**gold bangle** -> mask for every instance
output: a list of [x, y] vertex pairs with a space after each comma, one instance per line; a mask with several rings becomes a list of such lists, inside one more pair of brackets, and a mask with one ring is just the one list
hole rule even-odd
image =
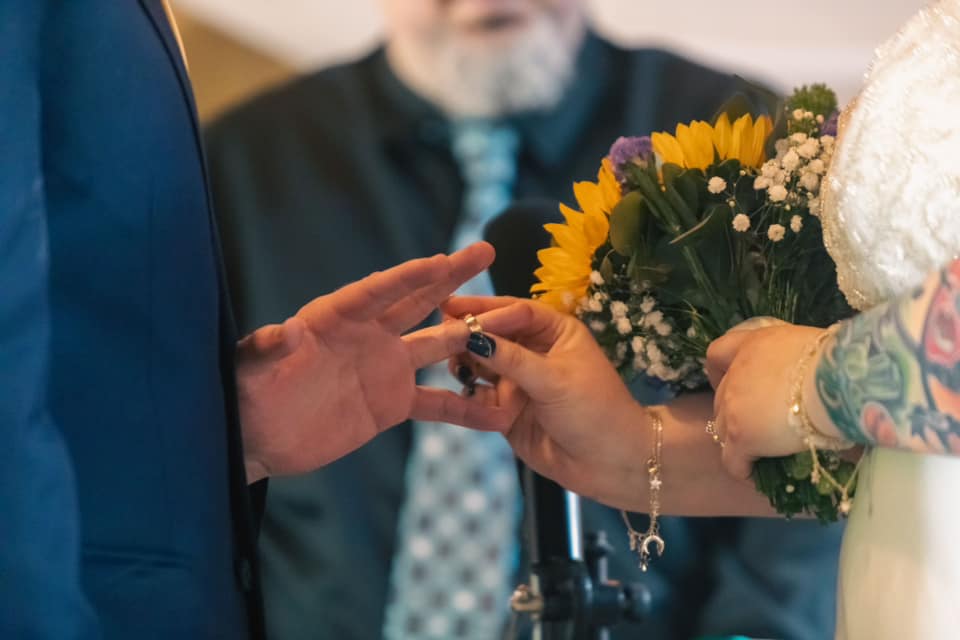
[[805, 443], [810, 444], [815, 448], [836, 451], [852, 448], [856, 444], [845, 439], [826, 435], [810, 420], [805, 407], [803, 396], [804, 381], [809, 364], [820, 350], [825, 341], [835, 335], [839, 325], [834, 325], [821, 333], [813, 340], [794, 370], [794, 377], [788, 410], [788, 422], [795, 430]]
[[661, 507], [660, 500], [662, 460], [662, 443], [663, 421], [658, 412], [650, 409], [645, 409], [651, 424], [653, 439], [650, 456], [647, 461], [650, 506], [649, 513], [650, 522], [646, 532], [639, 532], [634, 529], [626, 511], [621, 510], [622, 517], [626, 525], [630, 543], [630, 550], [638, 553], [640, 561], [639, 568], [646, 573], [652, 556], [650, 548], [651, 544], [655, 545], [658, 558], [663, 555], [665, 548], [665, 543], [660, 534], [659, 523], [658, 519]]
[[860, 457], [850, 477], [844, 484], [840, 484], [832, 474], [821, 464], [819, 450], [824, 449], [838, 451], [852, 448], [855, 444], [846, 440], [825, 435], [813, 424], [806, 412], [803, 400], [803, 387], [807, 368], [826, 340], [835, 335], [839, 325], [835, 324], [819, 335], [798, 363], [795, 372], [795, 377], [788, 409], [788, 422], [795, 430], [809, 450], [811, 455], [812, 467], [809, 479], [813, 485], [818, 485], [823, 480], [839, 494], [837, 508], [840, 514], [845, 517], [850, 513], [853, 503], [850, 493], [856, 481], [864, 456]]

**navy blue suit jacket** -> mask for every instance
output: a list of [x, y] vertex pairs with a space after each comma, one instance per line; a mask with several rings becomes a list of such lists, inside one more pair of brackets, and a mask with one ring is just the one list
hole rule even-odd
[[[0, 553], [23, 555], [10, 580], [0, 576], [1, 589], [37, 588], [21, 597], [30, 606], [11, 614], [20, 600], [3, 598], [0, 624], [43, 625], [67, 612], [59, 638], [78, 636], [89, 620], [90, 603], [104, 638], [243, 638], [262, 634], [251, 502], [244, 475], [235, 394], [233, 359], [235, 337], [223, 280], [190, 86], [160, 0], [15, 0], [4, 2], [0, 18], [3, 47], [22, 41], [0, 66], [3, 94], [1, 127], [11, 129], [14, 157], [0, 172], [0, 284], [0, 346], [6, 383], [0, 389], [0, 434], [42, 461], [13, 469], [0, 462], [4, 474], [18, 473], [21, 489], [0, 489], [0, 510], [13, 509], [12, 526], [23, 545], [11, 550], [4, 530]], [[11, 560], [0, 554], [4, 574]], [[78, 552], [80, 589], [75, 578]]]

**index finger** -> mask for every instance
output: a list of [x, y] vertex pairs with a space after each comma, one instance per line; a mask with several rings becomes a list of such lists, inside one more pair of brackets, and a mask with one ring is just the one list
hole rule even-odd
[[[398, 316], [412, 316], [422, 312], [424, 316], [432, 309], [423, 309], [428, 302], [434, 306], [464, 282], [487, 268], [494, 258], [493, 247], [486, 243], [477, 243], [449, 256], [441, 254], [428, 258], [414, 259], [382, 272], [374, 273], [331, 294], [306, 305], [302, 311], [309, 313], [318, 303], [342, 316], [358, 321], [367, 321], [377, 318], [393, 306], [398, 305], [397, 310], [391, 310]], [[406, 305], [398, 304], [425, 287], [432, 290], [433, 296], [418, 296]]]
[[452, 296], [441, 304], [441, 309], [445, 315], [455, 318], [460, 318], [469, 313], [476, 315], [524, 301], [525, 299], [507, 296]]

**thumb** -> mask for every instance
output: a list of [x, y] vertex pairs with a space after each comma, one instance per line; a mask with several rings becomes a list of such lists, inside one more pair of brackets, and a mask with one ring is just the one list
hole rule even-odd
[[237, 366], [269, 366], [286, 357], [295, 351], [302, 340], [305, 327], [303, 320], [295, 316], [290, 318], [283, 323], [263, 326], [238, 342], [237, 349]]
[[541, 355], [505, 338], [485, 333], [470, 333], [467, 344], [467, 350], [476, 361], [486, 368], [512, 381], [535, 400], [541, 400], [553, 390], [554, 386], [551, 382], [553, 378], [551, 364], [546, 356]]
[[749, 479], [753, 471], [754, 460], [738, 452], [732, 447], [728, 445], [722, 449], [721, 456], [723, 466], [730, 475], [736, 479], [745, 480]]

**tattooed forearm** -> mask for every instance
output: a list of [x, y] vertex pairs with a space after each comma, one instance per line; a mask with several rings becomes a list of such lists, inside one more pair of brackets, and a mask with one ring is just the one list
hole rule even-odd
[[877, 307], [846, 322], [836, 336], [826, 344], [816, 370], [817, 391], [828, 415], [839, 431], [852, 441], [921, 451], [960, 454], [960, 260], [955, 260], [942, 271], [931, 277], [924, 287], [910, 295]]

